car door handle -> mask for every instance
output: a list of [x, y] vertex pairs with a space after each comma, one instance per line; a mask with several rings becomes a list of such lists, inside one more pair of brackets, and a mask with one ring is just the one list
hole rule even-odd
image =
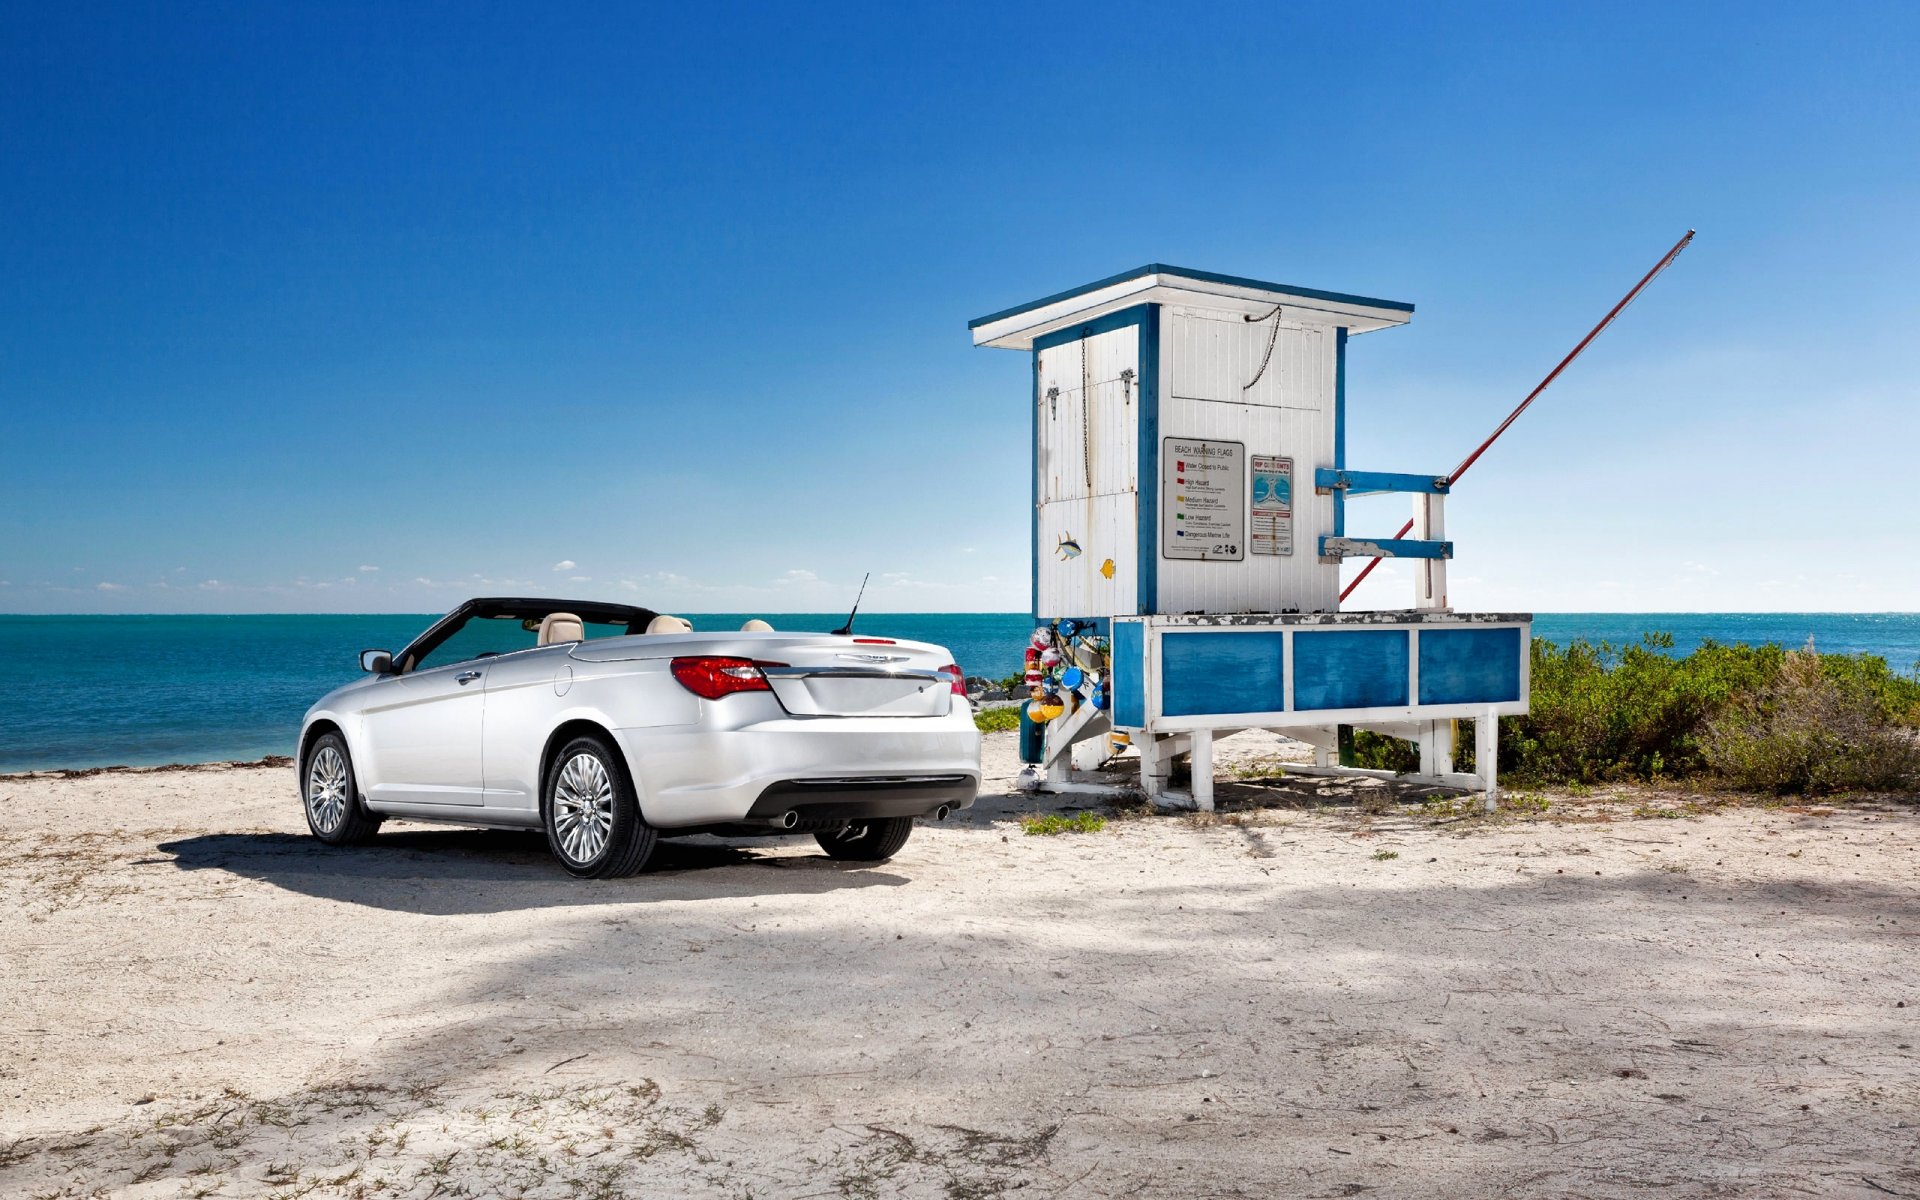
[[482, 673], [478, 671], [468, 671], [459, 673], [455, 677], [455, 682], [463, 686], [471, 682], [480, 678]]

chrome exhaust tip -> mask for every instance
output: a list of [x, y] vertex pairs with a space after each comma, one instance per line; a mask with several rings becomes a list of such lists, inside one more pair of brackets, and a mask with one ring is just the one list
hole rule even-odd
[[937, 821], [944, 821], [950, 813], [950, 807], [944, 804], [939, 806], [934, 815]]
[[793, 829], [798, 823], [799, 818], [796, 810], [789, 810], [774, 821], [777, 827], [784, 829]]

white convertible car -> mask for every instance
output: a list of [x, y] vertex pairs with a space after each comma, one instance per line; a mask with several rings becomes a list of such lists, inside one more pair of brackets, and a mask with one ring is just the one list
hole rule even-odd
[[467, 601], [396, 654], [370, 649], [360, 659], [369, 676], [328, 693], [304, 716], [297, 761], [304, 808], [314, 836], [335, 846], [365, 840], [387, 816], [495, 827], [544, 828], [552, 852], [569, 872], [581, 877], [618, 877], [640, 871], [661, 836], [706, 833], [735, 836], [809, 832], [835, 858], [878, 861], [897, 853], [918, 817], [940, 818], [973, 804], [980, 778], [980, 740], [953, 655], [937, 646], [872, 636], [775, 632], [756, 620], [740, 632], [695, 633], [687, 622], [638, 607], [581, 601], [493, 598]]

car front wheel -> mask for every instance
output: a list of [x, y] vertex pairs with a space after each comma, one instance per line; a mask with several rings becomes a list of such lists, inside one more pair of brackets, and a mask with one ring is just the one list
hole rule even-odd
[[815, 833], [815, 838], [823, 850], [833, 858], [852, 861], [883, 861], [895, 855], [908, 840], [913, 828], [913, 818], [899, 817], [854, 822], [839, 830]]
[[329, 732], [317, 739], [307, 755], [302, 778], [303, 805], [311, 832], [328, 845], [350, 845], [368, 840], [379, 829], [380, 819], [367, 813], [359, 803], [356, 777], [345, 741], [338, 733]]
[[642, 869], [658, 841], [657, 832], [641, 816], [631, 780], [619, 755], [598, 738], [584, 737], [570, 742], [557, 754], [547, 772], [542, 805], [545, 828], [552, 853], [569, 873], [582, 878], [615, 878], [633, 875]]

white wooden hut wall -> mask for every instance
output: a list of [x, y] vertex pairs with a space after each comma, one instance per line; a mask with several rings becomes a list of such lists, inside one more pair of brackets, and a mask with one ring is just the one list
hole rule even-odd
[[1240, 561], [1201, 561], [1160, 557], [1158, 530], [1147, 531], [1158, 562], [1153, 612], [1335, 611], [1338, 603], [1338, 568], [1318, 560], [1318, 538], [1335, 532], [1333, 499], [1314, 493], [1314, 468], [1335, 466], [1336, 329], [1285, 315], [1249, 322], [1247, 310], [1168, 305], [1161, 311], [1158, 387], [1142, 391], [1138, 327], [1131, 324], [1036, 350], [1036, 616], [1104, 617], [1139, 613], [1139, 489], [1159, 487], [1158, 478], [1142, 480], [1139, 429], [1142, 404], [1158, 397], [1158, 435], [1243, 442], [1246, 455], [1282, 455], [1293, 459], [1293, 549], [1289, 555], [1258, 554], [1245, 547]]
[[[1037, 612], [1057, 617], [1101, 617], [1135, 613], [1138, 588], [1137, 459], [1140, 398], [1139, 328], [1125, 326], [1037, 351], [1035, 402], [1037, 406]], [[1114, 564], [1111, 580], [1101, 570], [1109, 558]]]
[[[1161, 390], [1160, 435], [1242, 441], [1247, 455], [1281, 455], [1293, 458], [1293, 551], [1291, 555], [1246, 554], [1241, 561], [1159, 559], [1157, 613], [1334, 611], [1338, 603], [1338, 567], [1318, 561], [1318, 537], [1333, 532], [1333, 500], [1313, 492], [1313, 468], [1334, 466], [1335, 330], [1290, 319], [1285, 311], [1266, 322], [1245, 320], [1245, 311], [1176, 306], [1163, 313], [1161, 362], [1167, 380]], [[1274, 349], [1263, 373], [1260, 368], [1271, 335]]]

